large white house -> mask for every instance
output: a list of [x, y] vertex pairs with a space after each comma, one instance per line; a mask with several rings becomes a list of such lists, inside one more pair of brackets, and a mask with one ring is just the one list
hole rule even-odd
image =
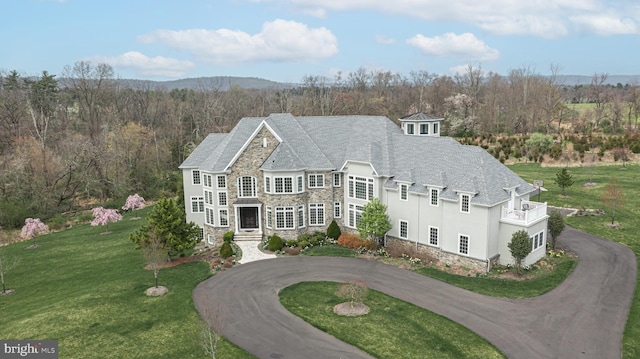
[[387, 234], [387, 241], [400, 240], [445, 262], [486, 270], [493, 265], [512, 263], [513, 259], [507, 246], [514, 231], [525, 229], [531, 237], [532, 252], [524, 261], [525, 265], [533, 263], [545, 255], [547, 221], [546, 204], [528, 200], [534, 188], [481, 148], [462, 145], [450, 137], [440, 137], [440, 119], [420, 112], [400, 119], [401, 127], [382, 116], [321, 116], [298, 117], [288, 114], [242, 118], [231, 132], [210, 134], [182, 164], [187, 220], [196, 222], [203, 230], [203, 237], [210, 245], [220, 241], [224, 232], [233, 231], [236, 239], [257, 238], [277, 234], [284, 238], [294, 238], [307, 232], [325, 231], [334, 218], [344, 231], [355, 230], [363, 207], [371, 198], [377, 197], [386, 205], [393, 227]]

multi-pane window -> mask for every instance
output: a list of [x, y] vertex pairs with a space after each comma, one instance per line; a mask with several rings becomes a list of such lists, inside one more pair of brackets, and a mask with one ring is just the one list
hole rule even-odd
[[273, 224], [272, 223], [272, 209], [270, 206], [266, 206], [265, 208], [266, 226], [268, 228], [272, 228]]
[[192, 170], [192, 182], [194, 185], [199, 184], [201, 184], [201, 180], [200, 171], [198, 170]]
[[341, 218], [341, 212], [342, 214], [341, 207], [341, 203], [339, 202], [334, 202], [334, 208], [333, 206], [334, 212], [334, 218]]
[[420, 125], [420, 134], [425, 135], [425, 134], [429, 134], [429, 123], [423, 123], [421, 124]]
[[304, 192], [303, 180], [303, 176], [301, 175], [299, 176], [297, 176], [297, 193], [301, 193]]
[[275, 210], [276, 220], [276, 224], [275, 229], [294, 229], [294, 207], [290, 206], [285, 207], [276, 207]]
[[227, 226], [229, 225], [228, 218], [228, 210], [226, 209], [220, 209], [219, 212], [219, 225], [222, 226]]
[[438, 206], [439, 200], [439, 190], [437, 189], [431, 189], [431, 202], [430, 200], [431, 205], [436, 206]]
[[191, 205], [192, 213], [199, 213], [204, 212], [204, 198], [202, 197], [191, 197]]
[[341, 185], [341, 174], [339, 173], [333, 173], [333, 187], [340, 187]]
[[299, 207], [298, 205], [298, 227], [301, 228], [305, 227], [304, 209], [304, 205], [300, 205]]
[[544, 244], [544, 232], [540, 232], [532, 237], [531, 236], [532, 244], [532, 250], [535, 250], [543, 246]]
[[207, 237], [207, 242], [209, 245], [213, 245], [214, 243], [214, 236], [212, 234], [208, 234]]
[[226, 188], [226, 176], [224, 175], [218, 175], [217, 178], [217, 188]]
[[207, 174], [204, 174], [203, 176], [204, 182], [204, 186], [208, 187], [212, 187], [212, 176]]
[[459, 235], [459, 253], [461, 254], [468, 255], [469, 253], [469, 236], [460, 234], [462, 235]]
[[403, 239], [407, 239], [408, 237], [408, 222], [404, 220], [400, 220], [399, 223], [399, 237]]
[[256, 181], [255, 177], [249, 176], [243, 176], [238, 178], [238, 197], [256, 197], [257, 195], [256, 185]]
[[470, 212], [470, 195], [466, 194], [462, 194], [461, 197], [460, 208], [461, 212], [468, 213]]
[[228, 204], [227, 197], [227, 193], [225, 192], [218, 192], [218, 206], [227, 206]]
[[436, 134], [436, 136], [439, 132], [439, 124], [437, 123], [433, 123], [433, 134]]
[[352, 204], [350, 203], [348, 206], [348, 222], [347, 226], [351, 227], [352, 228], [356, 228], [358, 223], [359, 223], [362, 216], [363, 206]]
[[205, 204], [212, 205], [213, 205], [213, 192], [211, 191], [205, 190], [204, 193], [204, 200]]
[[271, 178], [267, 176], [265, 178], [265, 193], [271, 193]]
[[293, 178], [291, 177], [274, 177], [274, 187], [275, 193], [293, 193]]
[[405, 201], [408, 200], [408, 185], [406, 184], [400, 184], [400, 199]]
[[308, 177], [308, 187], [311, 188], [323, 188], [324, 186], [324, 175], [322, 174], [309, 174]]
[[429, 244], [434, 246], [438, 246], [439, 244], [439, 229], [436, 227], [431, 227], [430, 225], [429, 230]]
[[323, 203], [310, 203], [309, 206], [309, 225], [324, 225], [325, 223], [324, 211], [325, 207]]
[[349, 197], [364, 200], [369, 200], [374, 197], [373, 178], [358, 177], [354, 176], [349, 176], [348, 185]]
[[206, 208], [205, 211], [205, 223], [212, 225], [214, 225], [214, 210], [211, 208]]

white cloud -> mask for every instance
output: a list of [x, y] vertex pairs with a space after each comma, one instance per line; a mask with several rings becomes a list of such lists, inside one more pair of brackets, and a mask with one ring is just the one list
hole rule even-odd
[[376, 42], [383, 45], [391, 45], [395, 43], [397, 41], [393, 38], [382, 35], [376, 35]]
[[118, 67], [131, 69], [140, 75], [147, 77], [160, 77], [177, 78], [185, 76], [189, 71], [195, 67], [195, 63], [188, 61], [180, 60], [158, 56], [151, 58], [139, 52], [131, 51], [118, 56], [93, 56], [85, 59], [97, 63], [105, 63], [117, 68]]
[[465, 33], [458, 35], [451, 33], [446, 33], [442, 35], [434, 37], [426, 37], [419, 34], [407, 40], [408, 44], [421, 50], [424, 54], [441, 57], [449, 57], [471, 61], [490, 61], [498, 59], [500, 55], [499, 51], [490, 47], [470, 33]]
[[634, 21], [628, 18], [622, 18], [616, 14], [610, 13], [606, 14], [588, 15], [574, 16], [569, 19], [575, 24], [577, 28], [586, 32], [594, 33], [601, 36], [624, 34], [634, 34], [638, 33], [638, 27]]
[[[315, 13], [322, 17], [328, 16], [328, 11], [371, 10], [420, 18], [431, 21], [445, 21], [470, 24], [490, 33], [502, 35], [530, 35], [547, 38], [555, 38], [568, 35], [573, 29], [572, 24], [584, 25], [579, 29], [601, 35], [625, 33], [640, 33], [640, 19], [635, 1], [585, 0], [538, 0], [534, 1], [514, 0], [392, 0], [248, 0], [255, 2], [285, 3], [304, 13]], [[611, 30], [607, 32], [607, 26], [614, 26]], [[620, 14], [631, 17], [626, 18]]]
[[178, 31], [164, 30], [158, 30], [139, 36], [138, 41], [145, 43], [161, 43], [172, 48], [188, 51], [200, 61], [217, 64], [232, 64], [240, 62], [270, 61], [283, 62], [309, 62], [333, 56], [338, 52], [337, 39], [329, 30], [323, 27], [311, 29], [306, 25], [298, 22], [278, 19], [272, 22], [265, 22], [260, 33], [253, 35], [241, 31], [225, 29], [212, 30], [200, 29], [194, 29]]

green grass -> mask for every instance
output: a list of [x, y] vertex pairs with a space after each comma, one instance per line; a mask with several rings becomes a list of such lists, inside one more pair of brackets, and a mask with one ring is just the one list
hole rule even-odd
[[[170, 288], [167, 295], [155, 298], [147, 297], [143, 291], [154, 284], [152, 271], [143, 270], [144, 262], [141, 254], [127, 237], [143, 221], [129, 221], [130, 215], [125, 215], [124, 220], [109, 225], [110, 234], [103, 235], [104, 227], [92, 227], [87, 224], [77, 225], [72, 229], [37, 237], [38, 249], [25, 249], [31, 242], [22, 242], [0, 248], [2, 255], [20, 258], [20, 264], [6, 275], [7, 287], [16, 290], [13, 294], [0, 297], [0, 312], [2, 316], [0, 339], [58, 339], [60, 358], [205, 358], [198, 339], [202, 322], [193, 304], [192, 291], [198, 283], [210, 276], [208, 263], [194, 262], [160, 270], [159, 283]], [[250, 357], [243, 351], [224, 340], [220, 346], [218, 358], [235, 358]]]
[[551, 290], [563, 282], [572, 271], [578, 261], [572, 258], [564, 257], [562, 258], [556, 258], [557, 265], [554, 270], [536, 276], [532, 279], [523, 281], [502, 279], [489, 277], [466, 277], [445, 272], [429, 267], [419, 268], [416, 272], [465, 289], [478, 293], [495, 297], [516, 298], [527, 298], [541, 295]]
[[[555, 206], [578, 208], [582, 206], [589, 208], [603, 208], [602, 202], [598, 197], [606, 188], [612, 177], [623, 187], [625, 195], [625, 201], [623, 209], [616, 216], [616, 223], [621, 224], [617, 229], [606, 226], [612, 219], [608, 216], [569, 217], [567, 221], [569, 225], [600, 237], [608, 239], [628, 246], [638, 255], [640, 254], [640, 239], [637, 235], [640, 231], [640, 186], [638, 180], [640, 176], [640, 167], [635, 165], [627, 165], [625, 170], [620, 170], [621, 166], [610, 166], [570, 168], [575, 184], [567, 190], [567, 197], [561, 197], [559, 188], [554, 184], [555, 174], [561, 169], [557, 168], [543, 168], [536, 164], [509, 166], [513, 170], [526, 180], [539, 179], [544, 180], [544, 186], [550, 191], [542, 193], [541, 200]], [[637, 281], [634, 298], [625, 329], [623, 341], [623, 358], [640, 358], [640, 285]], [[583, 187], [582, 184], [590, 181], [598, 184], [593, 187]]]
[[342, 301], [335, 294], [339, 284], [331, 282], [302, 282], [284, 289], [279, 294], [281, 303], [294, 314], [318, 328], [381, 359], [390, 358], [503, 358], [505, 356], [486, 340], [458, 324], [431, 312], [370, 289], [365, 303], [372, 309], [369, 314], [356, 317], [339, 316], [333, 313], [333, 307]]
[[302, 252], [301, 254], [309, 256], [323, 256], [346, 257], [355, 257], [355, 251], [335, 244], [328, 244], [330, 245], [317, 246], [311, 247]]

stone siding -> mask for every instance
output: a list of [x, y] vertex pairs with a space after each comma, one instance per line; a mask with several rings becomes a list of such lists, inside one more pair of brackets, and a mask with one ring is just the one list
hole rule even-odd
[[392, 242], [398, 243], [403, 247], [407, 248], [407, 252], [417, 250], [418, 252], [437, 259], [442, 263], [464, 267], [478, 271], [485, 272], [487, 271], [487, 261], [476, 259], [445, 251], [439, 248], [422, 244], [418, 244], [416, 249], [416, 243], [390, 236], [387, 236], [387, 245]]

